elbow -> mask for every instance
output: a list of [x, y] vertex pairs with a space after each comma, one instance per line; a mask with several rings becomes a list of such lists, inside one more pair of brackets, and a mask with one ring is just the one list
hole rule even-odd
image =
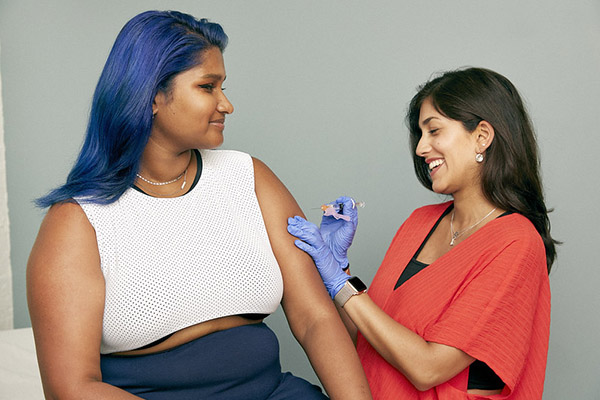
[[404, 372], [406, 377], [413, 385], [417, 390], [423, 392], [431, 389], [445, 381], [443, 377], [439, 374], [432, 370], [422, 370], [413, 371], [412, 373]]
[[461, 369], [455, 371], [457, 365], [456, 361], [446, 362], [436, 355], [432, 357], [427, 354], [423, 357], [414, 357], [408, 360], [404, 357], [397, 356], [393, 358], [391, 364], [395, 366], [412, 384], [418, 391], [422, 392], [427, 391], [449, 380], [458, 373]]
[[294, 336], [299, 343], [303, 343], [308, 337], [312, 337], [317, 332], [323, 332], [324, 329], [332, 329], [338, 322], [341, 327], [344, 327], [332, 303], [330, 307], [314, 306], [316, 307], [307, 307], [300, 310], [292, 310], [284, 308], [289, 325]]
[[414, 377], [410, 380], [413, 385], [419, 391], [423, 392], [431, 389], [441, 383], [441, 382], [432, 375], [428, 374], [423, 374], [420, 376]]
[[423, 392], [429, 390], [434, 387], [437, 386], [429, 382], [423, 381], [412, 381], [413, 384], [418, 391]]
[[79, 393], [73, 389], [63, 388], [50, 388], [45, 385], [43, 386], [44, 398], [47, 400], [68, 400], [73, 399], [82, 398], [84, 397], [80, 397], [85, 393]]
[[98, 390], [96, 385], [101, 384], [101, 379], [99, 380], [94, 379], [87, 382], [75, 382], [52, 385], [46, 382], [42, 382], [43, 386], [44, 396], [46, 400], [64, 400], [89, 398], [90, 393], [94, 393]]
[[321, 332], [322, 329], [327, 326], [331, 323], [331, 317], [327, 318], [326, 316], [322, 315], [313, 315], [309, 318], [305, 318], [301, 323], [295, 323], [293, 327], [291, 324], [293, 334], [299, 343], [303, 343], [307, 338], [312, 337], [317, 333], [315, 332]]

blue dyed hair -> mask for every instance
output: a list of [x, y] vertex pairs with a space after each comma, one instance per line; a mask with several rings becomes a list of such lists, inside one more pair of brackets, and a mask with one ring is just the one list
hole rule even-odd
[[228, 39], [221, 26], [204, 19], [198, 20], [187, 14], [174, 11], [147, 11], [136, 16], [127, 22], [117, 37], [98, 82], [93, 98], [91, 111], [84, 144], [65, 184], [36, 200], [36, 205], [45, 208], [59, 202], [71, 201], [75, 197], [84, 197], [89, 202], [107, 204], [114, 202], [132, 185], [139, 167], [141, 156], [151, 133], [153, 100], [159, 91], [168, 92], [173, 79], [176, 75], [202, 63], [202, 56], [208, 49], [216, 47], [222, 52], [226, 47]]

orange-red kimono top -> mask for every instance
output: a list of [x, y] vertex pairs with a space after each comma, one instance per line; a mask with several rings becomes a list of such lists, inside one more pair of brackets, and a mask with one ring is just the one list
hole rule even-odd
[[[438, 219], [452, 202], [418, 208], [398, 230], [370, 287], [368, 293], [375, 303], [398, 322], [417, 333], [427, 341], [452, 346], [487, 364], [506, 383], [502, 395], [495, 395], [493, 399], [533, 400], [542, 398], [549, 337], [550, 313], [550, 292], [544, 245], [540, 236], [530, 221], [522, 215], [515, 213], [500, 217], [488, 223], [394, 290], [398, 278]], [[429, 390], [420, 392], [396, 369], [385, 361], [359, 333], [357, 348], [375, 400], [400, 399], [483, 399], [488, 397], [467, 394], [469, 367], [450, 380]]]

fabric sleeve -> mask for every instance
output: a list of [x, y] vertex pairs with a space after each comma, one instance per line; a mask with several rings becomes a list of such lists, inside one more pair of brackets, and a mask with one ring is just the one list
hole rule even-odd
[[508, 242], [492, 254], [488, 252], [482, 256], [472, 270], [438, 319], [425, 330], [424, 340], [443, 344], [458, 348], [475, 358], [488, 364], [504, 382], [512, 392], [526, 363], [528, 352], [532, 338], [533, 326], [544, 281], [547, 277], [544, 246], [540, 238], [535, 231]]

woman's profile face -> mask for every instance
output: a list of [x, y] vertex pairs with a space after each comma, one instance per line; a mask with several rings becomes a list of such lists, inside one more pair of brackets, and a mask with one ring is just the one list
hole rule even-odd
[[215, 148], [223, 144], [223, 133], [226, 115], [233, 112], [233, 107], [223, 92], [222, 86], [226, 76], [222, 54], [218, 48], [214, 47], [209, 49], [204, 53], [202, 64], [196, 66], [175, 76], [167, 93], [161, 91], [156, 95], [153, 107], [154, 117], [150, 141], [177, 152], [185, 151], [192, 148], [205, 149]]
[[476, 135], [467, 131], [461, 121], [449, 119], [436, 110], [429, 98], [423, 102], [420, 111], [419, 124], [422, 133], [416, 149], [416, 154], [424, 158], [429, 167], [433, 192], [454, 195], [460, 192], [475, 190], [480, 190], [479, 164], [475, 160], [477, 150]]

